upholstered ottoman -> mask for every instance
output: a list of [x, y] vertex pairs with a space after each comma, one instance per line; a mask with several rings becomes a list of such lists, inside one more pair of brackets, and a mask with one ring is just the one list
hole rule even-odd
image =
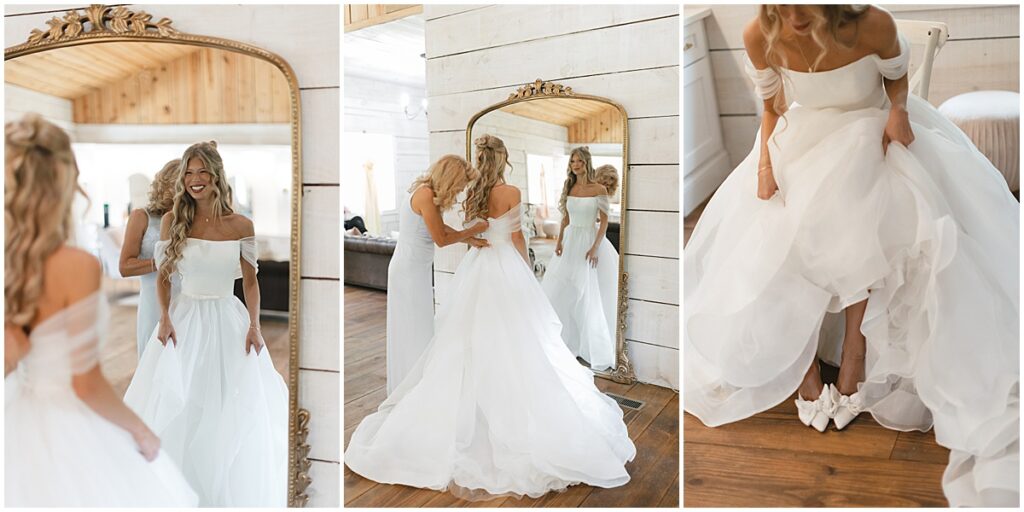
[[977, 91], [957, 95], [947, 100], [937, 109], [945, 116], [962, 129], [978, 148], [1003, 175], [1011, 191], [1015, 192], [1019, 191], [1019, 93], [1010, 91]]

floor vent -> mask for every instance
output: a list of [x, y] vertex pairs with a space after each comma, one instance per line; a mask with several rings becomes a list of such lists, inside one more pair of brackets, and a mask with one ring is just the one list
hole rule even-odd
[[622, 407], [633, 410], [640, 410], [645, 404], [645, 402], [635, 400], [620, 396], [615, 394], [609, 393], [604, 393], [610, 397], [614, 400]]

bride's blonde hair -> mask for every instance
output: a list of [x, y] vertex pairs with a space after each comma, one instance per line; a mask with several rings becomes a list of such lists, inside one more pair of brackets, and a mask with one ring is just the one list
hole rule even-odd
[[479, 178], [480, 173], [463, 158], [452, 154], [443, 156], [430, 166], [427, 172], [415, 179], [407, 192], [413, 192], [421, 186], [427, 185], [432, 189], [434, 197], [433, 202], [441, 211], [449, 209], [455, 204], [457, 195], [471, 182]]
[[71, 147], [70, 138], [63, 130], [36, 114], [27, 114], [21, 120], [5, 124], [5, 320], [21, 327], [30, 324], [36, 315], [38, 301], [43, 292], [43, 267], [48, 257], [63, 245], [73, 235], [72, 204], [76, 192], [84, 194], [78, 183], [79, 171]]
[[594, 182], [596, 177], [596, 173], [592, 163], [592, 157], [588, 146], [581, 146], [571, 150], [569, 161], [567, 165], [567, 175], [559, 201], [558, 208], [562, 215], [568, 215], [566, 206], [569, 193], [578, 180], [577, 176], [572, 172], [571, 161], [573, 156], [577, 156], [585, 163], [586, 169], [585, 173], [588, 182]]
[[[821, 51], [810, 68], [815, 69], [827, 53], [828, 43], [822, 35], [823, 31], [833, 41], [842, 47], [850, 47], [839, 40], [839, 29], [841, 25], [859, 19], [868, 9], [868, 4], [849, 4], [845, 5], [808, 5], [811, 16], [811, 38]], [[782, 17], [779, 11], [780, 6], [776, 4], [763, 4], [760, 8], [758, 17], [760, 28], [765, 40], [765, 59], [771, 69], [781, 76], [781, 68], [788, 67], [785, 56], [779, 46], [783, 24]], [[788, 108], [783, 94], [776, 94], [773, 105], [777, 113], [782, 113]]]
[[492, 135], [486, 134], [474, 140], [474, 145], [476, 149], [475, 166], [481, 175], [469, 189], [466, 198], [463, 203], [464, 214], [467, 221], [476, 218], [486, 218], [488, 214], [488, 202], [491, 189], [496, 185], [504, 181], [504, 173], [506, 168], [510, 166], [508, 162], [508, 153], [504, 143], [501, 139]]
[[225, 174], [222, 160], [215, 141], [195, 143], [186, 149], [181, 158], [175, 186], [175, 194], [171, 210], [172, 218], [165, 262], [161, 265], [160, 272], [163, 277], [170, 276], [176, 268], [176, 264], [180, 260], [194, 221], [197, 203], [187, 192], [185, 182], [185, 172], [192, 157], [201, 160], [210, 175], [213, 195], [213, 219], [218, 220], [224, 216], [234, 213], [232, 206], [232, 191]]

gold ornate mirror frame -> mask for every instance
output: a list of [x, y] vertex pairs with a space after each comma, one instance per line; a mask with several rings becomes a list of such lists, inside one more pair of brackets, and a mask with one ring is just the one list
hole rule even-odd
[[298, 407], [299, 371], [299, 287], [301, 259], [301, 193], [302, 189], [300, 93], [295, 74], [289, 64], [278, 55], [251, 45], [221, 38], [183, 33], [172, 27], [172, 21], [166, 17], [152, 22], [152, 16], [144, 11], [133, 11], [123, 6], [92, 5], [82, 11], [68, 10], [62, 18], [54, 17], [47, 21], [48, 30], [33, 29], [26, 42], [5, 49], [5, 61], [19, 57], [55, 49], [88, 44], [141, 41], [206, 47], [232, 51], [267, 61], [277, 67], [284, 75], [290, 87], [290, 118], [292, 175], [289, 292], [289, 408], [288, 507], [301, 507], [307, 505], [308, 497], [305, 492], [311, 482], [309, 454], [310, 450], [307, 440], [310, 415], [308, 411]]
[[616, 343], [616, 367], [609, 371], [594, 371], [595, 375], [621, 383], [632, 384], [636, 380], [634, 370], [626, 350], [625, 335], [628, 300], [628, 274], [624, 268], [627, 229], [626, 214], [628, 186], [629, 144], [628, 118], [624, 108], [619, 104], [607, 98], [577, 93], [570, 87], [552, 82], [547, 82], [538, 78], [534, 82], [521, 86], [504, 101], [490, 106], [477, 113], [469, 120], [466, 130], [466, 159], [472, 163], [473, 133], [473, 126], [480, 118], [488, 113], [516, 103], [557, 98], [590, 100], [605, 103], [617, 109], [621, 118], [623, 138], [623, 168], [621, 173], [620, 196], [621, 209], [619, 235], [619, 252]]

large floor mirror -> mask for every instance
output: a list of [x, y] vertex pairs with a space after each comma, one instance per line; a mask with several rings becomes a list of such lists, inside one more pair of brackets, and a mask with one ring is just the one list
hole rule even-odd
[[[523, 231], [534, 273], [547, 290], [575, 288], [578, 278], [565, 276], [584, 272], [589, 263], [582, 254], [574, 255], [574, 261], [561, 261], [558, 269], [552, 266], [558, 247], [559, 234], [564, 225], [583, 221], [572, 217], [585, 217], [585, 222], [600, 224], [599, 210], [605, 213], [607, 224], [596, 265], [600, 299], [581, 301], [590, 304], [587, 308], [577, 307], [572, 312], [558, 306], [559, 297], [550, 297], [563, 322], [563, 337], [581, 364], [590, 367], [597, 375], [630, 384], [635, 378], [625, 347], [626, 289], [628, 281], [621, 256], [626, 245], [625, 201], [628, 178], [628, 124], [625, 110], [611, 99], [578, 93], [571, 88], [539, 79], [512, 92], [506, 101], [485, 108], [470, 120], [467, 127], [467, 159], [473, 161], [473, 141], [486, 133], [503, 139], [508, 152], [510, 169], [505, 178], [523, 192]], [[574, 160], [584, 160], [583, 165], [591, 168], [589, 181], [601, 184], [607, 192], [607, 204], [598, 208], [594, 205], [605, 202], [587, 193], [567, 192], [563, 204], [563, 190]], [[568, 260], [567, 230], [562, 242], [567, 251], [558, 258]], [[606, 329], [588, 329], [595, 319]]]
[[[173, 194], [176, 181], [193, 167], [189, 162], [175, 162], [191, 144], [214, 140], [232, 193], [231, 209], [252, 221], [257, 250], [261, 332], [275, 370], [284, 381], [278, 407], [270, 407], [273, 438], [265, 440], [274, 456], [268, 470], [276, 475], [271, 489], [263, 494], [269, 502], [249, 506], [303, 506], [306, 502], [305, 490], [309, 483], [306, 436], [309, 413], [298, 408], [298, 297], [301, 188], [299, 94], [296, 78], [288, 64], [275, 54], [239, 42], [180, 32], [170, 21], [122, 7], [93, 6], [85, 10], [71, 11], [28, 35], [27, 42], [5, 50], [6, 122], [35, 111], [70, 133], [80, 172], [80, 183], [87, 196], [76, 203], [75, 245], [97, 256], [104, 269], [104, 288], [110, 307], [110, 330], [101, 350], [101, 367], [118, 392], [125, 393], [138, 368], [156, 319], [147, 318], [154, 302], [151, 269], [125, 266], [126, 246], [138, 259], [153, 258], [153, 240], [159, 236], [159, 217], [167, 211], [166, 194]], [[234, 281], [234, 295], [244, 302], [243, 278]], [[129, 221], [137, 211], [143, 211], [143, 229]], [[190, 482], [194, 488], [210, 484]]]

